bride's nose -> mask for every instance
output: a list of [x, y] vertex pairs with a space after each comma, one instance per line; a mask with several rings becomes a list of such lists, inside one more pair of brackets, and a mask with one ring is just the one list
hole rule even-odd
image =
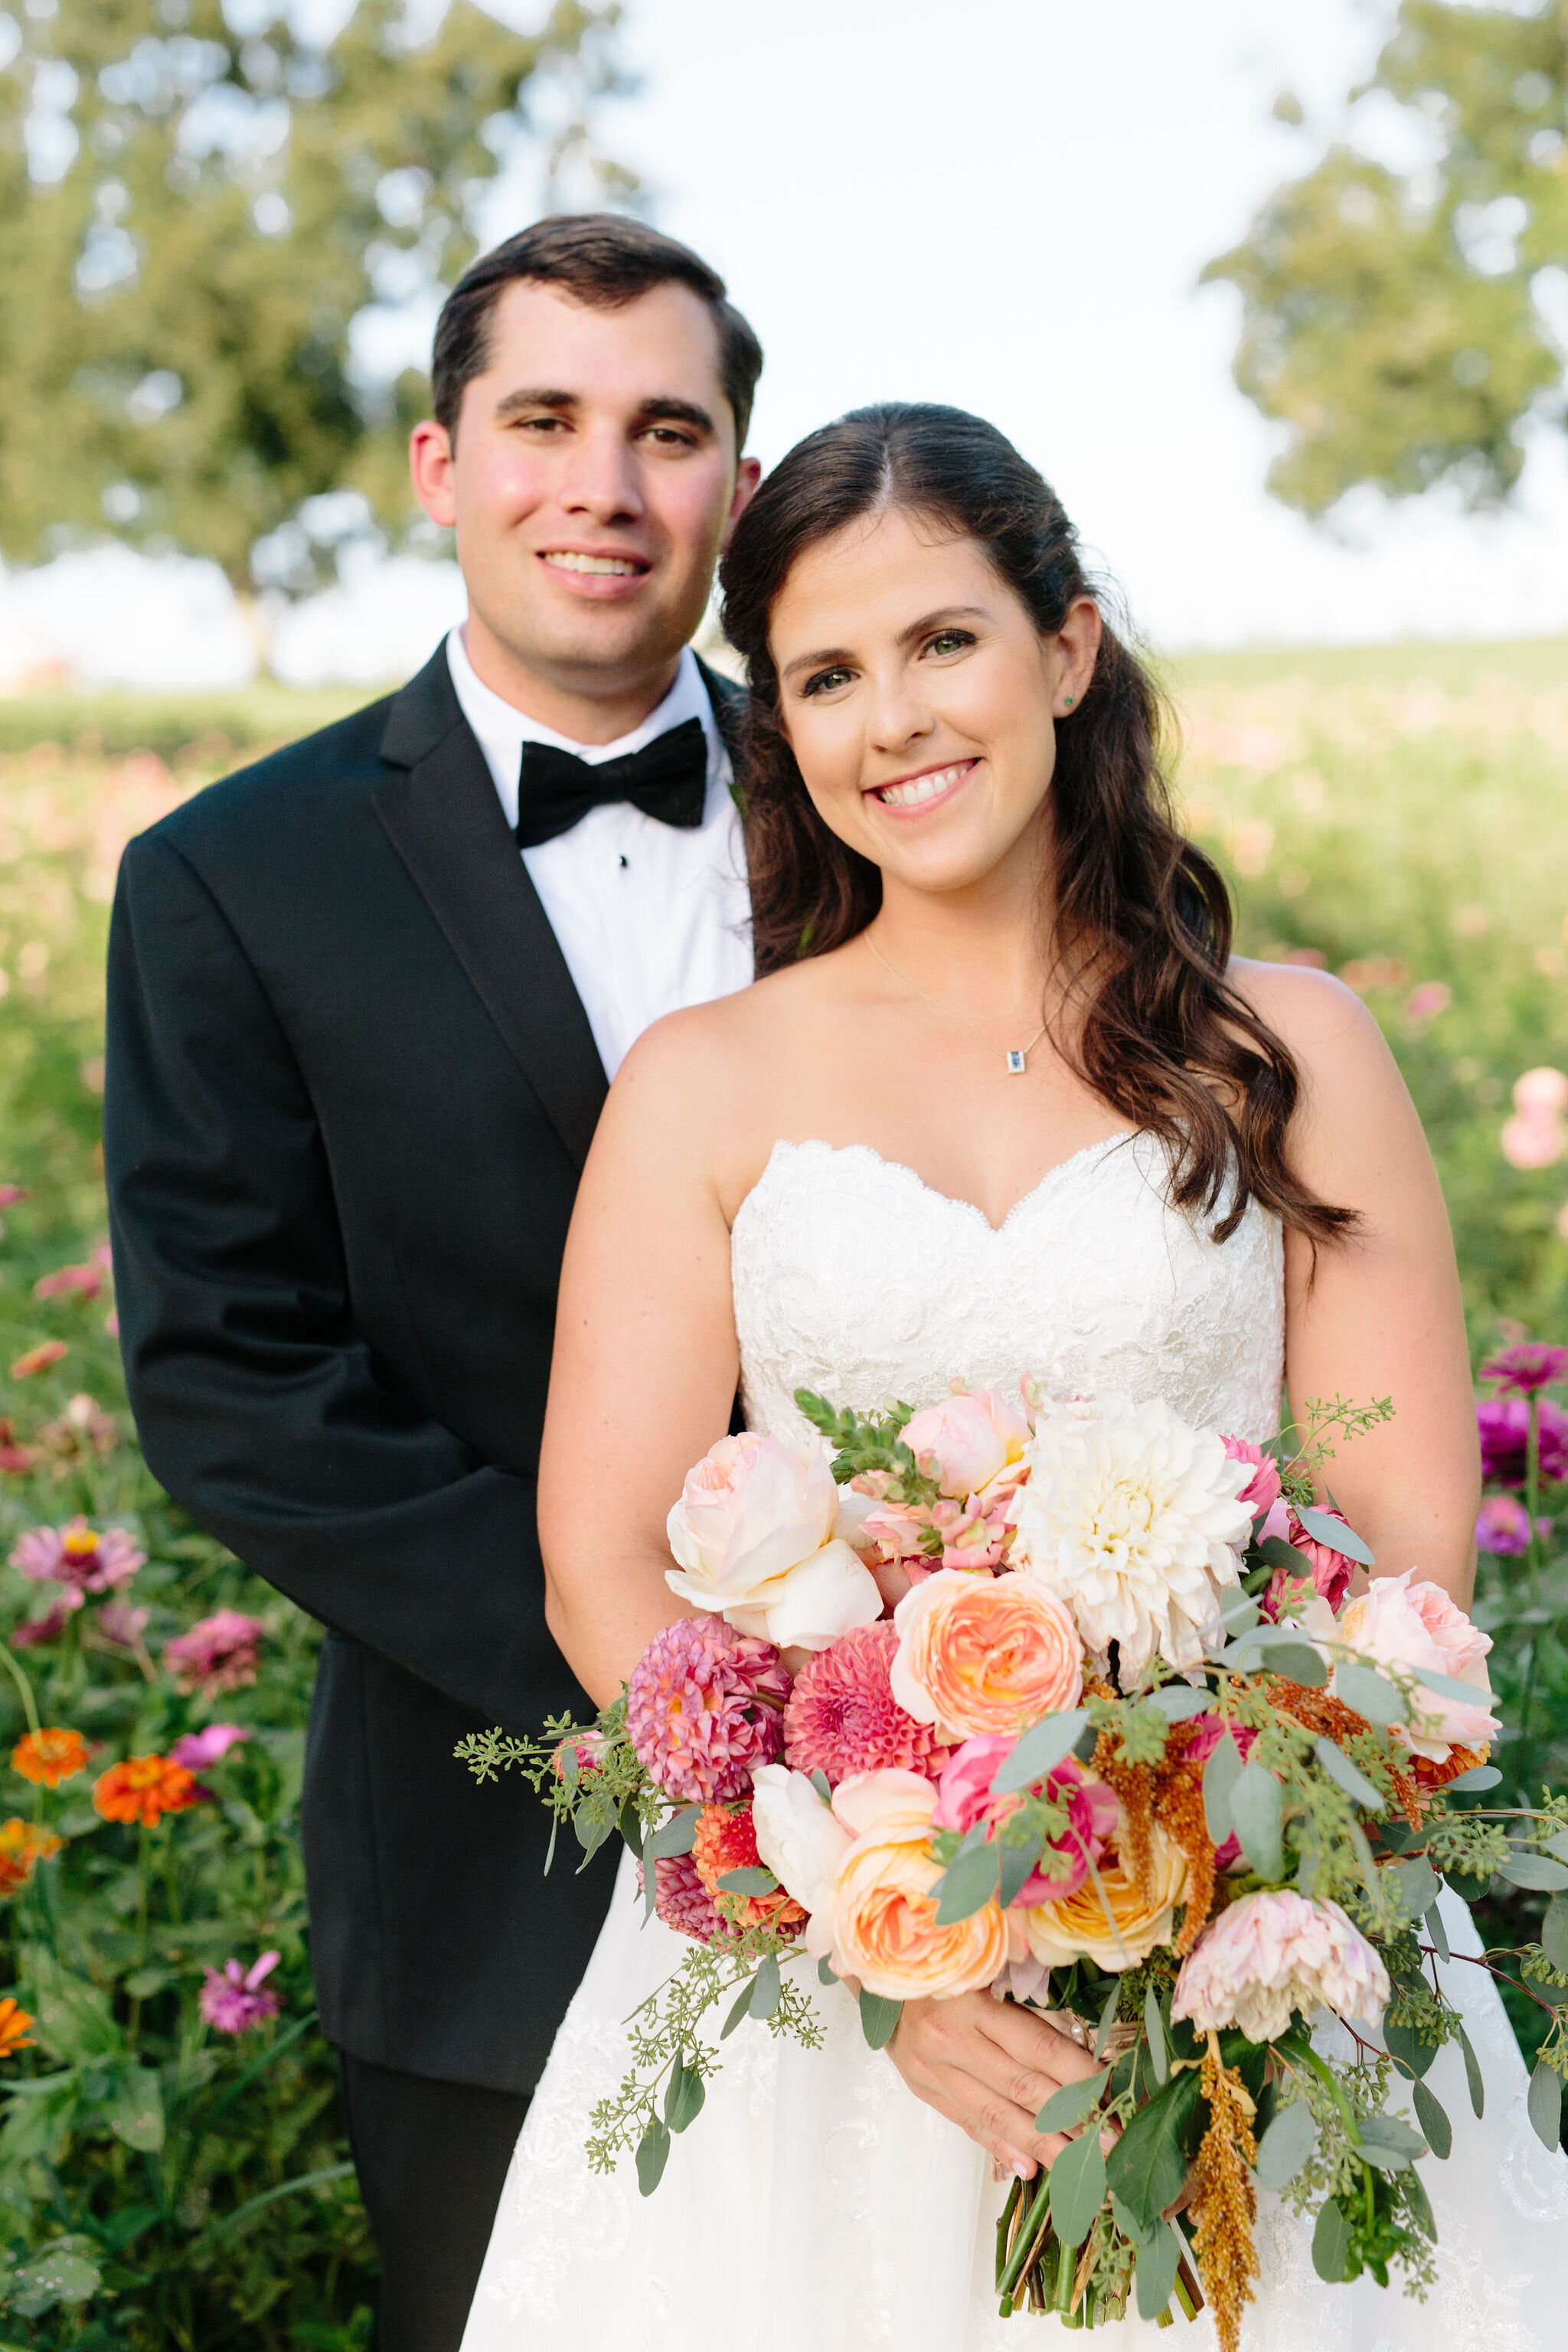
[[935, 726], [935, 716], [917, 677], [901, 663], [882, 673], [874, 673], [869, 679], [870, 698], [868, 717], [868, 742], [876, 751], [893, 755], [930, 736]]

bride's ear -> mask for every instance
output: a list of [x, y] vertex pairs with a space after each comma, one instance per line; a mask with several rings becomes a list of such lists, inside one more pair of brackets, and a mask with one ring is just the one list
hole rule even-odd
[[1081, 703], [1092, 679], [1102, 635], [1102, 617], [1093, 599], [1085, 593], [1074, 601], [1049, 646], [1054, 674], [1052, 703], [1053, 716], [1058, 719], [1068, 715]]

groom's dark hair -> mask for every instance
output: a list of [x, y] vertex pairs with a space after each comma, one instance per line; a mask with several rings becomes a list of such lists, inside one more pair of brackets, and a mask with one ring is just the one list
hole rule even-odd
[[434, 415], [454, 440], [465, 387], [488, 364], [489, 317], [505, 287], [519, 280], [555, 285], [591, 308], [618, 309], [663, 284], [683, 284], [707, 306], [718, 338], [720, 379], [734, 416], [737, 455], [743, 449], [763, 354], [755, 332], [728, 299], [725, 280], [689, 247], [637, 220], [611, 213], [552, 215], [508, 239], [473, 263], [448, 294], [437, 324], [431, 370]]

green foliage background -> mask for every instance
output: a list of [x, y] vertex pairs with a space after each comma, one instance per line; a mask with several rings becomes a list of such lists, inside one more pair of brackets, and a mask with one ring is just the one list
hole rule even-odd
[[[362, 698], [262, 688], [241, 696], [0, 700], [0, 1178], [28, 1188], [0, 1234], [0, 1412], [34, 1464], [0, 1475], [0, 1561], [24, 1528], [83, 1514], [134, 1531], [149, 1554], [130, 1597], [150, 1612], [146, 1661], [91, 1641], [89, 1608], [60, 1642], [22, 1652], [46, 1720], [75, 1727], [100, 1747], [92, 1772], [213, 1717], [245, 1725], [252, 1737], [205, 1776], [214, 1797], [142, 1836], [98, 1820], [85, 1774], [41, 1801], [68, 1845], [0, 1915], [0, 1984], [36, 2016], [36, 2044], [0, 2063], [0, 2351], [117, 2352], [363, 2345], [374, 2294], [372, 2253], [352, 2180], [330, 2057], [314, 2028], [296, 1825], [300, 1756], [317, 1633], [195, 1530], [156, 1491], [134, 1447], [104, 1297], [36, 1301], [34, 1282], [63, 1263], [81, 1263], [105, 1234], [99, 1155], [102, 951], [116, 863], [126, 837], [254, 750], [334, 717]], [[1568, 1063], [1568, 646], [1542, 644], [1193, 659], [1171, 672], [1184, 731], [1178, 776], [1189, 823], [1236, 880], [1247, 952], [1319, 959], [1362, 988], [1388, 1034], [1432, 1138], [1456, 1225], [1476, 1360], [1514, 1328], [1568, 1338], [1568, 1160], [1521, 1171], [1500, 1150], [1513, 1083], [1528, 1067]], [[1568, 1569], [1550, 1562], [1537, 1595], [1510, 1561], [1484, 1561], [1479, 1612], [1498, 1638], [1492, 1664], [1515, 1738], [1499, 1753], [1514, 1788], [1568, 1780]], [[266, 1624], [258, 1681], [210, 1704], [180, 1696], [161, 1660], [166, 1640], [222, 1604], [248, 1610]], [[205, 1969], [279, 1948], [279, 2019], [234, 2041], [204, 2026], [195, 2007]], [[5, 1762], [25, 1725], [18, 1696], [0, 1675], [0, 1817], [30, 1815], [35, 1792]], [[0, 1633], [37, 1610], [40, 1588], [0, 1568]], [[112, 1418], [114, 1444], [96, 1451], [68, 1408], [84, 1395]], [[7, 1380], [4, 1368], [48, 1339], [68, 1350], [49, 1370]], [[1512, 1898], [1522, 1939], [1539, 1898]]]

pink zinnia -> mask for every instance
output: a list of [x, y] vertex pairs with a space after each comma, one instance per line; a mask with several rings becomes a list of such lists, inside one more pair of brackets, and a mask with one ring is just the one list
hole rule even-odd
[[1504, 1395], [1528, 1398], [1548, 1385], [1568, 1380], [1568, 1349], [1540, 1342], [1521, 1342], [1501, 1351], [1482, 1367], [1480, 1378], [1496, 1381]]
[[151, 1615], [150, 1610], [144, 1607], [135, 1607], [124, 1600], [115, 1599], [103, 1603], [97, 1613], [97, 1628], [105, 1638], [118, 1646], [133, 1650], [140, 1640]]
[[105, 1271], [99, 1264], [88, 1263], [65, 1265], [39, 1278], [34, 1285], [33, 1295], [36, 1299], [45, 1300], [79, 1294], [88, 1300], [96, 1299], [104, 1289]]
[[[1495, 1496], [1483, 1498], [1476, 1523], [1476, 1538], [1479, 1549], [1495, 1556], [1521, 1556], [1528, 1550], [1531, 1539], [1530, 1516], [1523, 1503], [1515, 1496]], [[1550, 1521], [1541, 1521], [1542, 1534], [1550, 1532]]]
[[791, 1768], [805, 1774], [820, 1769], [833, 1786], [856, 1774], [883, 1769], [907, 1769], [935, 1779], [949, 1756], [935, 1725], [918, 1722], [892, 1696], [889, 1670], [900, 1641], [895, 1625], [885, 1621], [852, 1630], [810, 1658], [796, 1677], [784, 1717], [784, 1751]]
[[124, 1529], [112, 1528], [100, 1534], [89, 1528], [85, 1518], [79, 1517], [61, 1527], [31, 1528], [20, 1538], [10, 1557], [11, 1564], [33, 1580], [58, 1582], [80, 1593], [107, 1592], [128, 1582], [145, 1560], [145, 1554]]
[[171, 1641], [163, 1650], [164, 1662], [175, 1674], [182, 1691], [200, 1690], [209, 1697], [255, 1682], [258, 1647], [264, 1630], [261, 1620], [226, 1608], [197, 1622], [186, 1633]]
[[627, 1729], [639, 1761], [666, 1793], [682, 1801], [710, 1801], [745, 1793], [756, 1768], [777, 1759], [783, 1742], [781, 1711], [791, 1684], [776, 1647], [760, 1638], [740, 1634], [715, 1614], [679, 1619], [654, 1637], [631, 1674], [627, 1699]]
[[225, 1724], [211, 1724], [199, 1732], [185, 1735], [174, 1742], [167, 1752], [172, 1759], [193, 1771], [205, 1770], [220, 1760], [231, 1748], [245, 1741], [250, 1735], [239, 1727]]
[[659, 1858], [656, 1863], [655, 1912], [675, 1932], [706, 1945], [716, 1936], [727, 1933], [706, 1887], [702, 1884], [693, 1855], [689, 1854]]
[[[1526, 1479], [1530, 1405], [1522, 1396], [1501, 1396], [1478, 1402], [1477, 1412], [1484, 1485], [1522, 1487]], [[1541, 1477], [1552, 1484], [1568, 1478], [1568, 1416], [1548, 1398], [1540, 1395], [1537, 1404]]]
[[199, 2012], [205, 2022], [226, 2034], [238, 2035], [277, 2015], [279, 2005], [276, 1992], [261, 1989], [264, 1979], [279, 1963], [281, 1955], [275, 1949], [263, 1954], [247, 1972], [237, 1958], [231, 1958], [221, 1971], [208, 1968], [198, 1998]]

